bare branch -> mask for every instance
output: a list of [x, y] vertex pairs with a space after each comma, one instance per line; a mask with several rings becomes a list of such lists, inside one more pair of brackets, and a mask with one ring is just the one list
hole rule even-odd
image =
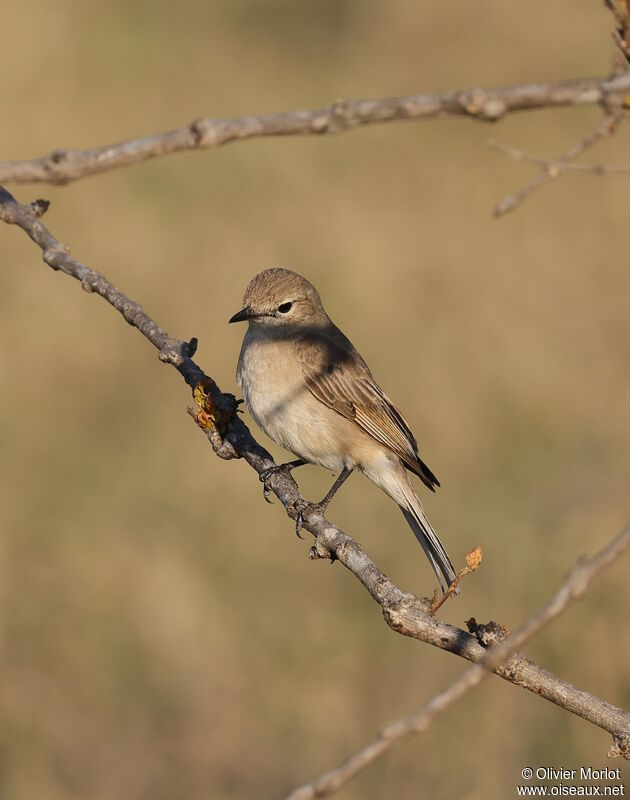
[[495, 208], [494, 213], [495, 217], [500, 217], [511, 211], [515, 210], [531, 193], [552, 179], [558, 177], [561, 171], [559, 167], [574, 160], [603, 139], [612, 135], [622, 120], [624, 111], [618, 109], [614, 113], [608, 114], [590, 131], [579, 141], [563, 154], [551, 162], [554, 166], [550, 169], [543, 167], [539, 174], [517, 192], [505, 196]]
[[[469, 668], [451, 685], [414, 714], [389, 724], [378, 733], [375, 739], [336, 768], [324, 774], [312, 782], [293, 791], [286, 800], [310, 800], [332, 794], [353, 777], [372, 763], [397, 743], [413, 735], [419, 735], [428, 731], [434, 719], [479, 684], [546, 625], [564, 611], [571, 602], [582, 597], [594, 577], [630, 547], [630, 525], [590, 559], [580, 559], [571, 570], [564, 583], [551, 599], [515, 633], [492, 646], [476, 665]], [[624, 754], [617, 742], [612, 746], [618, 750], [617, 755]], [[625, 751], [625, 757], [630, 758], [630, 747]]]
[[[23, 229], [42, 250], [44, 261], [52, 267], [76, 278], [87, 291], [97, 293], [113, 306], [157, 348], [161, 360], [175, 367], [198, 395], [201, 386], [206, 397], [203, 416], [196, 413], [195, 420], [206, 433], [216, 453], [223, 458], [243, 457], [259, 474], [275, 464], [268, 452], [255, 441], [244, 422], [235, 413], [236, 403], [232, 395], [221, 393], [217, 385], [192, 361], [197, 340], [188, 343], [171, 337], [134, 302], [117, 289], [101, 274], [74, 259], [38, 218], [45, 211], [45, 201], [38, 201], [32, 206], [21, 205], [0, 186], [0, 219]], [[314, 535], [315, 543], [311, 550], [312, 558], [334, 558], [351, 571], [381, 607], [386, 622], [395, 631], [456, 654], [472, 662], [481, 662], [487, 651], [478, 634], [474, 635], [440, 621], [430, 614], [431, 601], [402, 591], [373, 563], [358, 543], [326, 519], [318, 508], [307, 503], [290, 474], [280, 471], [269, 477], [267, 484], [280, 500], [292, 520], [302, 511], [304, 528]], [[558, 678], [519, 654], [513, 654], [508, 661], [494, 669], [497, 675], [546, 699], [611, 733], [620, 742], [625, 735], [630, 739], [630, 714]], [[208, 430], [208, 419], [216, 424]]]
[[396, 121], [464, 117], [484, 121], [496, 121], [511, 113], [538, 109], [585, 105], [599, 105], [607, 111], [623, 107], [630, 88], [630, 73], [612, 76], [497, 88], [473, 88], [440, 94], [425, 94], [357, 100], [338, 100], [328, 108], [227, 119], [202, 118], [178, 129], [123, 142], [82, 150], [59, 148], [41, 158], [0, 163], [0, 182], [65, 184], [93, 174], [186, 150], [204, 149], [254, 137], [340, 133], [364, 125]]

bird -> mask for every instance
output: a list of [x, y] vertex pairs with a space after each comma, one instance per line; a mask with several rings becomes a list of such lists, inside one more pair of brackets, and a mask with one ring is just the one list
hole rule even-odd
[[326, 312], [317, 289], [303, 276], [284, 268], [268, 268], [255, 275], [246, 288], [242, 309], [230, 318], [229, 323], [248, 322], [238, 361], [237, 378], [245, 404], [253, 420], [272, 440], [297, 457], [295, 461], [273, 467], [260, 477], [264, 482], [272, 472], [281, 469], [291, 470], [304, 464], [317, 464], [339, 475], [328, 493], [317, 506], [323, 511], [341, 486], [353, 471], [358, 470], [385, 492], [399, 507], [425, 553], [444, 592], [456, 577], [455, 570], [446, 550], [429, 521], [408, 474], [413, 472], [431, 492], [440, 485], [436, 476], [419, 457], [417, 442], [403, 414], [376, 382], [363, 358]]

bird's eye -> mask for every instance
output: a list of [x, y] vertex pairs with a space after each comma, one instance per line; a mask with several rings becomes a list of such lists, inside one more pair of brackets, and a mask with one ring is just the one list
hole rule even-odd
[[292, 302], [288, 301], [290, 302], [285, 302], [279, 305], [278, 307], [278, 311], [283, 314], [287, 313], [291, 310], [292, 306]]

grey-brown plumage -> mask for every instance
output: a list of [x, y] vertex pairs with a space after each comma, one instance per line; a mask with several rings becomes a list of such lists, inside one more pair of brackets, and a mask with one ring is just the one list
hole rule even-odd
[[341, 481], [356, 467], [388, 494], [399, 506], [423, 548], [442, 586], [440, 572], [449, 585], [456, 575], [453, 566], [405, 472], [414, 472], [432, 492], [440, 482], [419, 457], [417, 443], [403, 415], [374, 380], [365, 362], [351, 343], [326, 314], [317, 290], [302, 276], [284, 269], [268, 269], [255, 276], [246, 289], [243, 309], [232, 317], [231, 322], [248, 320], [249, 324], [239, 358], [237, 377], [247, 406], [256, 423], [275, 441], [306, 462], [319, 464], [341, 474]]
[[[406, 467], [420, 477], [425, 485], [432, 491], [440, 485], [438, 479], [420, 459], [416, 440], [401, 412], [375, 382], [368, 367], [351, 343], [332, 322], [326, 336], [316, 333], [308, 333], [296, 339], [296, 348], [300, 366], [310, 391], [318, 400], [350, 420], [400, 458]], [[313, 353], [318, 353], [321, 359], [313, 363]]]

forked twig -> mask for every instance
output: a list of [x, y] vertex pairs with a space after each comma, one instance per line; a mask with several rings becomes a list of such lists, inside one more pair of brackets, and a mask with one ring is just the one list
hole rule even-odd
[[540, 172], [528, 183], [521, 189], [516, 192], [506, 195], [494, 209], [494, 217], [500, 217], [511, 211], [515, 210], [520, 204], [536, 190], [554, 178], [558, 177], [562, 166], [573, 161], [600, 141], [612, 135], [624, 117], [624, 110], [618, 109], [613, 112], [607, 114], [595, 127], [563, 154], [549, 162], [553, 166], [549, 168], [543, 165]]
[[588, 164], [562, 163], [529, 154], [517, 148], [494, 141], [489, 139], [487, 146], [512, 159], [533, 164], [550, 173], [553, 177], [557, 177], [560, 173], [598, 175], [620, 175], [625, 176], [630, 175], [630, 165]]
[[[387, 751], [395, 744], [411, 736], [426, 733], [436, 717], [444, 712], [487, 677], [545, 626], [563, 612], [571, 602], [582, 597], [593, 578], [630, 547], [630, 527], [629, 525], [591, 558], [578, 560], [560, 588], [547, 603], [543, 606], [513, 634], [489, 648], [486, 655], [476, 664], [468, 669], [444, 691], [437, 695], [414, 714], [391, 723], [381, 730], [376, 738], [338, 767], [322, 775], [314, 781], [295, 790], [288, 796], [287, 800], [310, 800], [332, 794]], [[608, 755], [623, 755], [630, 760], [630, 740], [621, 735], [616, 738]]]

